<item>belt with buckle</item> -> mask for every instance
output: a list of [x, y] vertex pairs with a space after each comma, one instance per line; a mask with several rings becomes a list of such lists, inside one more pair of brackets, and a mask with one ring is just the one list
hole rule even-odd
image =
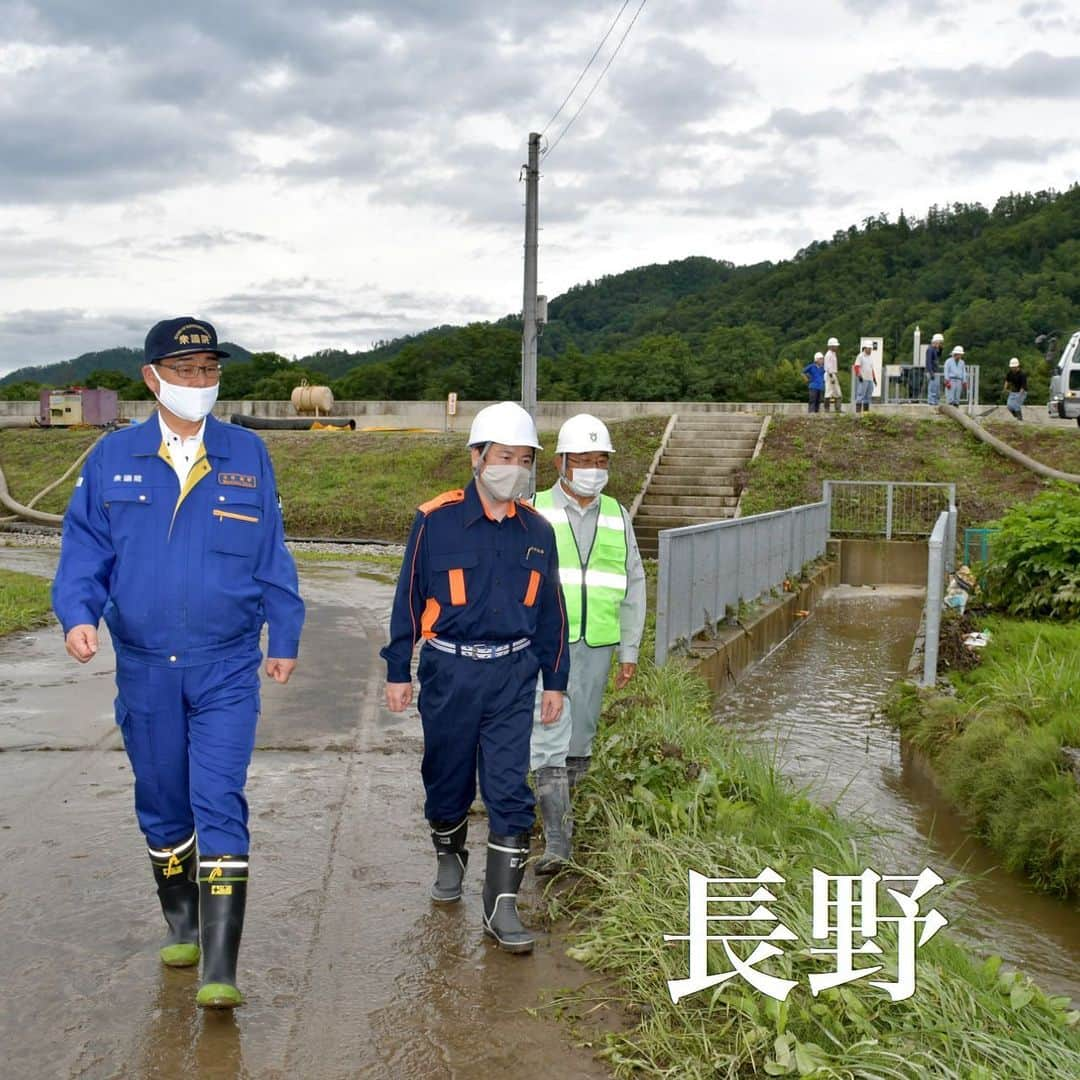
[[456, 643], [437, 638], [428, 638], [427, 644], [442, 652], [475, 660], [488, 660], [502, 657], [522, 651], [531, 645], [531, 638], [521, 638], [512, 642], [494, 643]]

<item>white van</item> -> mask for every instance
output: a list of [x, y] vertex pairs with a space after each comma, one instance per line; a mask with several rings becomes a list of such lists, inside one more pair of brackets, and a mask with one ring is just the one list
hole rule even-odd
[[1080, 426], [1080, 331], [1076, 331], [1072, 336], [1063, 350], [1054, 375], [1051, 379], [1048, 408], [1050, 415], [1066, 419], [1075, 419]]

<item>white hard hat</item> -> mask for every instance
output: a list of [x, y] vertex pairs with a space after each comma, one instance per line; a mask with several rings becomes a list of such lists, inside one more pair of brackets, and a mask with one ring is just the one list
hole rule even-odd
[[589, 414], [577, 414], [565, 421], [559, 431], [556, 449], [557, 454], [573, 453], [604, 452], [614, 452], [607, 427], [601, 420]]
[[1020, 360], [1016, 357], [1012, 357], [1009, 362], [1009, 368], [1020, 368]]
[[473, 419], [468, 438], [468, 446], [480, 445], [493, 442], [509, 446], [530, 446], [537, 449], [541, 449], [533, 419], [525, 409], [515, 402], [505, 401], [482, 408]]
[[956, 345], [952, 351], [952, 355], [964, 355], [964, 348], [960, 345]]
[[932, 344], [943, 343], [944, 341], [944, 336], [940, 333], [935, 333], [932, 338]]
[[840, 343], [836, 337], [830, 337], [827, 342], [827, 347], [831, 348], [835, 347], [839, 347]]
[[814, 360], [823, 359], [825, 354], [819, 351], [814, 354]]

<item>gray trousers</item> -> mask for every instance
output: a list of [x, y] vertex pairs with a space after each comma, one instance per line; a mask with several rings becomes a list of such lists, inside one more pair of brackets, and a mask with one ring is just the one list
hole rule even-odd
[[591, 755], [606, 686], [616, 646], [591, 647], [580, 641], [570, 644], [570, 674], [562, 712], [555, 724], [541, 725], [539, 710], [541, 688], [538, 683], [537, 700], [531, 742], [531, 770], [565, 766], [567, 757], [587, 757]]

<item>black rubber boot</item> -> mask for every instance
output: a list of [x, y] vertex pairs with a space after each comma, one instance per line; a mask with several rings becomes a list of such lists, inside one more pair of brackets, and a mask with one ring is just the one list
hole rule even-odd
[[516, 901], [529, 851], [527, 833], [505, 836], [490, 834], [488, 840], [486, 870], [483, 892], [483, 933], [493, 938], [502, 950], [513, 953], [530, 953], [534, 946], [534, 937], [521, 923], [517, 912]]
[[200, 954], [199, 941], [199, 890], [196, 878], [197, 858], [194, 833], [188, 840], [169, 849], [148, 849], [163, 914], [168, 927], [168, 934], [160, 950], [161, 960], [167, 967], [191, 967], [198, 964]]
[[197, 1006], [209, 1008], [234, 1008], [244, 1001], [236, 985], [236, 967], [244, 920], [249, 861], [247, 856], [199, 856], [200, 917], [203, 964], [202, 982], [196, 1000]]
[[535, 864], [534, 871], [537, 876], [552, 876], [564, 868], [570, 858], [573, 823], [570, 801], [570, 792], [567, 767], [547, 767], [537, 770], [535, 775], [537, 799], [543, 824], [545, 843], [545, 850]]
[[462, 884], [469, 856], [466, 846], [468, 819], [466, 815], [459, 823], [430, 821], [431, 837], [437, 853], [437, 877], [430, 890], [431, 899], [441, 904], [459, 901], [462, 894]]
[[571, 794], [577, 785], [581, 782], [589, 768], [591, 757], [567, 757], [566, 762], [566, 766], [569, 786]]

